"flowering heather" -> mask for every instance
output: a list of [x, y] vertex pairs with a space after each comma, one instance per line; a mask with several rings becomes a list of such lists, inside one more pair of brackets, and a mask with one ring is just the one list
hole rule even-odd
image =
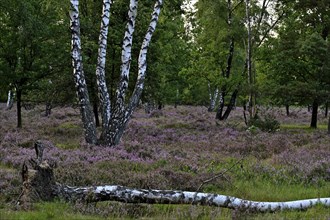
[[[266, 110], [276, 116], [277, 120], [285, 126], [275, 133], [257, 131], [248, 132], [243, 120], [242, 108], [237, 108], [226, 122], [215, 121], [215, 113], [209, 113], [205, 107], [180, 106], [176, 108], [168, 106], [156, 114], [147, 114], [141, 109], [136, 111], [128, 125], [120, 144], [115, 147], [94, 146], [84, 143], [82, 126], [79, 115], [79, 110], [71, 107], [54, 108], [51, 116], [43, 117], [43, 106], [38, 106], [34, 109], [29, 111], [23, 110], [23, 129], [16, 129], [16, 110], [5, 111], [3, 103], [0, 107], [1, 122], [0, 127], [0, 168], [0, 193], [9, 198], [14, 188], [19, 192], [19, 170], [24, 161], [35, 157], [33, 145], [36, 140], [40, 140], [45, 144], [44, 158], [57, 165], [55, 173], [58, 182], [73, 185], [119, 184], [131, 187], [169, 189], [196, 190], [203, 181], [223, 173], [225, 173], [204, 186], [201, 190], [220, 192], [224, 190], [232, 190], [243, 195], [250, 195], [247, 188], [239, 188], [234, 185], [240, 181], [249, 181], [253, 179], [260, 179], [271, 184], [301, 184], [312, 185], [323, 183], [323, 187], [330, 187], [330, 150], [329, 137], [324, 129], [314, 130], [295, 128], [296, 125], [309, 125], [310, 113], [303, 109], [293, 109], [290, 117], [286, 117], [284, 109], [276, 109]], [[326, 123], [320, 114], [321, 123]]]

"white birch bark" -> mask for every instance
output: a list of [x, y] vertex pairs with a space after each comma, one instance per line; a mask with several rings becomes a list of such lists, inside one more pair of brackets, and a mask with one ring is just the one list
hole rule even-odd
[[107, 47], [108, 29], [110, 20], [110, 16], [111, 0], [103, 0], [102, 18], [99, 38], [99, 42], [98, 55], [96, 71], [96, 76], [98, 88], [100, 103], [101, 108], [102, 126], [103, 129], [107, 129], [108, 125], [111, 115], [111, 105], [105, 77], [105, 69], [106, 59]]
[[216, 87], [214, 91], [212, 91], [211, 84], [212, 83], [208, 82], [209, 96], [210, 105], [208, 109], [209, 112], [210, 110], [210, 112], [214, 110], [215, 108], [217, 98], [218, 98], [219, 91], [218, 87], [217, 89]]
[[231, 209], [246, 210], [257, 212], [270, 212], [286, 210], [304, 210], [314, 206], [320, 204], [330, 207], [330, 198], [320, 198], [280, 202], [264, 202], [247, 200], [235, 197], [217, 194], [185, 191], [141, 189], [128, 188], [123, 186], [115, 185], [110, 185], [91, 187], [71, 187], [58, 184], [58, 194], [69, 200], [83, 199], [91, 202], [104, 201], [119, 201], [127, 203], [172, 204], [185, 204], [202, 205], [222, 207]]
[[131, 5], [129, 15], [130, 16], [126, 31], [123, 46], [122, 61], [122, 68], [121, 79], [117, 91], [117, 96], [116, 105], [113, 112], [112, 116], [110, 120], [110, 125], [106, 135], [105, 134], [106, 141], [105, 141], [108, 145], [113, 146], [118, 144], [126, 126], [131, 117], [132, 113], [136, 107], [143, 89], [144, 82], [146, 71], [146, 58], [149, 45], [153, 34], [156, 28], [161, 7], [162, 3], [162, 0], [157, 0], [155, 4], [154, 9], [150, 23], [148, 29], [141, 47], [140, 53], [138, 61], [138, 76], [136, 84], [133, 93], [127, 106], [127, 108], [125, 104], [125, 93], [128, 86], [129, 68], [131, 56], [132, 36], [134, 30], [134, 26], [137, 6], [136, 3], [138, 1], [131, 0]]
[[131, 59], [131, 53], [133, 41], [133, 35], [135, 28], [135, 24], [137, 13], [138, 1], [136, 0], [130, 0], [130, 3], [128, 15], [128, 23], [127, 21], [126, 29], [123, 41], [121, 59], [122, 64], [121, 65], [121, 73], [120, 80], [117, 91], [116, 92], [117, 98], [117, 102], [116, 109], [120, 108], [121, 113], [124, 109], [125, 103], [126, 90], [127, 91], [129, 80], [130, 67]]
[[255, 93], [253, 90], [256, 88], [254, 88], [255, 82], [255, 77], [252, 71], [252, 34], [251, 27], [250, 4], [250, 0], [245, 0], [246, 17], [247, 27], [247, 53], [247, 66], [248, 82], [250, 87], [248, 107], [249, 109], [250, 119], [251, 119], [255, 116], [256, 112]]
[[13, 107], [14, 100], [15, 94], [15, 89], [10, 89], [8, 92], [7, 100], [6, 109], [9, 110]]
[[72, 35], [71, 47], [71, 51], [73, 71], [78, 100], [80, 107], [80, 111], [82, 116], [82, 120], [84, 128], [86, 142], [88, 143], [95, 144], [97, 140], [96, 133], [96, 129], [93, 117], [93, 113], [90, 104], [88, 92], [84, 74], [83, 69], [82, 57], [81, 52], [80, 26], [79, 15], [79, 0], [70, 0], [70, 27]]
[[154, 33], [155, 32], [159, 17], [161, 9], [163, 2], [163, 0], [157, 0], [154, 6], [154, 10], [153, 11], [151, 20], [146, 34], [141, 47], [139, 56], [138, 61], [138, 75], [136, 84], [132, 95], [130, 101], [128, 109], [126, 113], [125, 121], [129, 120], [130, 117], [132, 113], [136, 107], [139, 101], [141, 94], [143, 90], [147, 67], [147, 54], [150, 42]]

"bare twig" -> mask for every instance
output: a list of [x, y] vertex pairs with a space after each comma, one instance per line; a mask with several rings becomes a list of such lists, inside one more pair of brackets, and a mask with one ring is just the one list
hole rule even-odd
[[[208, 179], [203, 181], [199, 187], [198, 187], [196, 191], [199, 192], [202, 187], [206, 184], [213, 181], [214, 180], [220, 177], [224, 177], [224, 174], [228, 172], [238, 164], [246, 157], [244, 156], [234, 163], [231, 167], [230, 167], [224, 171]], [[228, 181], [229, 181], [226, 177], [225, 179]]]

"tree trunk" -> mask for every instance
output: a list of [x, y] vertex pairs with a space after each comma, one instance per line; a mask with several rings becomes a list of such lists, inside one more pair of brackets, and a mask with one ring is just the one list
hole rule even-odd
[[224, 110], [225, 102], [224, 97], [226, 94], [222, 91], [221, 90], [219, 100], [219, 104], [218, 109], [216, 115], [216, 119], [221, 120], [222, 120], [223, 108]]
[[208, 110], [210, 112], [214, 111], [215, 107], [219, 92], [218, 88], [215, 88], [214, 91], [212, 91], [211, 84], [212, 83], [208, 82], [209, 96], [209, 102], [210, 102]]
[[128, 15], [128, 22], [127, 22], [125, 34], [122, 47], [121, 62], [121, 72], [120, 79], [116, 93], [116, 104], [115, 108], [119, 111], [124, 111], [126, 103], [125, 104], [126, 92], [128, 88], [128, 87], [130, 71], [131, 57], [131, 53], [133, 42], [133, 34], [135, 30], [135, 24], [137, 12], [138, 2], [135, 0], [130, 0], [130, 5]]
[[328, 116], [328, 114], [329, 108], [328, 110], [329, 104], [330, 103], [326, 102], [325, 107], [325, 118], [329, 117]]
[[245, 0], [246, 12], [247, 32], [247, 65], [248, 83], [249, 87], [250, 85], [249, 99], [248, 104], [248, 108], [250, 116], [250, 119], [254, 118], [256, 114], [256, 102], [255, 87], [254, 89], [255, 83], [255, 76], [252, 70], [252, 34], [251, 27], [250, 4], [250, 0]]
[[93, 105], [93, 110], [95, 121], [95, 126], [97, 127], [101, 126], [100, 125], [99, 115], [97, 102], [95, 101]]
[[[225, 97], [227, 93], [227, 89], [225, 85], [221, 88], [219, 106], [216, 115], [216, 119], [221, 120], [225, 120], [228, 118], [231, 111], [235, 105], [236, 99], [236, 98], [238, 91], [236, 88], [234, 92], [233, 91], [229, 104], [224, 113], [225, 103]], [[234, 57], [235, 43], [234, 37], [232, 36], [231, 35], [230, 40], [229, 53], [227, 59], [227, 64], [225, 72], [224, 71], [223, 76], [227, 79], [229, 79], [231, 73], [233, 57]], [[231, 32], [232, 30], [232, 4], [231, 0], [228, 0], [227, 3], [228, 17], [227, 15], [228, 31]]]
[[330, 118], [329, 116], [328, 123], [328, 134], [330, 134]]
[[71, 5], [70, 10], [70, 27], [72, 35], [71, 48], [73, 71], [78, 100], [80, 106], [80, 110], [85, 134], [85, 139], [87, 143], [94, 144], [97, 142], [96, 129], [93, 116], [92, 110], [89, 99], [88, 91], [83, 70], [83, 67], [81, 51], [80, 26], [79, 15], [79, 10], [78, 8], [79, 4], [79, 0], [70, 0]]
[[[105, 75], [105, 69], [107, 49], [108, 29], [110, 20], [110, 16], [111, 0], [103, 0], [102, 18], [99, 39], [98, 57], [97, 61], [96, 74], [99, 96], [101, 110], [102, 124], [102, 129], [105, 130], [108, 128], [109, 122], [111, 115], [111, 105], [110, 98], [107, 87]], [[98, 118], [95, 114], [96, 123], [99, 124]], [[94, 115], [96, 112], [94, 108]]]
[[104, 0], [103, 5], [102, 20], [99, 40], [98, 61], [96, 70], [98, 89], [100, 100], [102, 119], [102, 132], [98, 141], [96, 137], [96, 129], [93, 116], [84, 75], [82, 62], [80, 33], [79, 12], [78, 8], [79, 0], [70, 0], [71, 5], [70, 12], [70, 26], [72, 34], [72, 50], [71, 50], [76, 87], [85, 133], [86, 142], [94, 144], [98, 143], [107, 146], [112, 146], [118, 144], [132, 113], [138, 104], [144, 85], [144, 81], [146, 73], [146, 58], [149, 45], [157, 24], [161, 6], [163, 0], [156, 0], [153, 13], [152, 18], [145, 37], [142, 44], [138, 61], [138, 76], [134, 90], [129, 102], [125, 102], [126, 92], [128, 87], [133, 37], [137, 12], [137, 0], [130, 0], [130, 6], [124, 39], [122, 49], [122, 60], [120, 80], [116, 91], [115, 106], [111, 107], [110, 97], [106, 87], [105, 72], [106, 50], [110, 12], [111, 0]]
[[109, 185], [88, 187], [72, 187], [58, 183], [56, 183], [53, 170], [55, 166], [50, 164], [45, 160], [42, 159], [44, 147], [42, 143], [37, 141], [35, 147], [37, 158], [29, 160], [32, 169], [28, 169], [28, 164], [24, 163], [22, 168], [23, 190], [19, 199], [17, 205], [29, 210], [34, 202], [43, 201], [50, 201], [57, 197], [70, 201], [82, 200], [87, 202], [110, 201], [116, 201], [128, 203], [168, 204], [186, 204], [195, 205], [214, 206], [227, 208], [244, 211], [263, 212], [271, 212], [290, 209], [304, 210], [318, 204], [322, 204], [330, 207], [330, 198], [324, 198], [301, 200], [286, 202], [264, 202], [252, 201], [229, 196], [209, 193], [169, 190], [137, 189], [116, 185]]
[[[153, 11], [151, 20], [145, 36], [141, 46], [138, 61], [138, 75], [134, 90], [130, 100], [127, 112], [127, 116], [130, 117], [132, 113], [138, 104], [142, 91], [143, 91], [146, 74], [147, 66], [147, 54], [150, 42], [155, 31], [163, 2], [163, 0], [156, 0]], [[127, 120], [127, 117], [126, 118], [125, 120]]]
[[166, 190], [137, 189], [116, 185], [110, 185], [91, 187], [71, 187], [62, 185], [58, 185], [58, 192], [67, 199], [72, 200], [81, 199], [89, 201], [87, 202], [110, 201], [116, 201], [128, 203], [168, 204], [176, 204], [183, 205], [181, 204], [197, 205], [221, 207], [243, 211], [260, 212], [270, 212], [288, 210], [304, 210], [318, 204], [322, 204], [326, 206], [330, 206], [330, 198], [324, 198], [300, 200], [285, 202], [266, 202], [252, 201], [230, 196], [211, 193], [193, 192], [186, 191]]
[[285, 105], [286, 111], [286, 115], [289, 116], [290, 116], [290, 112], [289, 105], [287, 104]]
[[52, 107], [51, 102], [46, 102], [45, 109], [45, 116], [47, 117], [51, 115], [51, 113]]
[[318, 108], [318, 102], [316, 98], [313, 102], [312, 107], [312, 115], [310, 127], [313, 128], [317, 128], [317, 124]]
[[227, 107], [227, 108], [223, 116], [223, 117], [222, 121], [223, 120], [229, 119], [228, 118], [230, 114], [230, 113], [235, 106], [236, 102], [237, 95], [238, 93], [238, 89], [235, 89], [235, 90], [232, 95], [228, 106]]
[[12, 89], [11, 88], [8, 92], [7, 102], [6, 109], [8, 110], [12, 109], [14, 101], [15, 91], [14, 93]]
[[19, 87], [16, 92], [17, 98], [17, 128], [22, 128], [22, 116], [21, 112], [22, 102], [22, 91]]

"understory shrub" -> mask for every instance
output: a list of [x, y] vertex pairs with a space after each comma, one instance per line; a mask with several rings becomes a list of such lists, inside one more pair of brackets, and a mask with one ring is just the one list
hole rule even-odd
[[255, 127], [265, 132], [274, 132], [279, 130], [280, 126], [280, 124], [278, 120], [276, 120], [275, 116], [271, 114], [265, 114], [263, 117], [257, 116], [249, 121], [248, 124], [249, 128], [254, 127]]

